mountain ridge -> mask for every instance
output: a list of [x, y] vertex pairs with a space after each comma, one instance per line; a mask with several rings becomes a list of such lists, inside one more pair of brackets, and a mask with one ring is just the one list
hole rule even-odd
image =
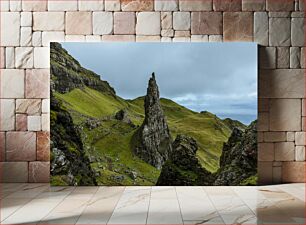
[[[61, 46], [52, 44], [51, 47], [51, 78], [53, 97], [63, 102], [62, 107], [71, 115], [75, 129], [78, 129], [81, 135], [80, 138], [84, 146], [84, 156], [90, 161], [90, 169], [94, 171], [96, 180], [98, 184], [116, 185], [154, 185], [158, 178], [161, 171], [144, 162], [138, 157], [134, 155], [130, 145], [131, 140], [135, 132], [141, 125], [145, 117], [144, 108], [144, 96], [130, 100], [126, 100], [117, 96], [115, 90], [110, 86], [108, 82], [101, 80], [100, 76], [91, 71], [85, 69], [66, 51], [61, 50], [56, 53]], [[219, 167], [219, 161], [222, 151], [223, 145], [228, 139], [232, 131], [225, 122], [216, 116], [207, 115], [195, 112], [169, 99], [161, 98], [160, 102], [168, 122], [171, 135], [175, 137], [180, 134], [191, 136], [197, 140], [198, 149], [196, 157], [199, 159], [199, 163], [209, 171], [216, 172]], [[131, 123], [126, 123], [115, 118], [116, 114], [121, 110], [125, 110], [126, 115]], [[66, 64], [59, 66], [58, 60]], [[124, 160], [125, 165], [120, 164], [120, 160]]]
[[[83, 68], [79, 62], [75, 59], [58, 43], [54, 42], [50, 44], [50, 60], [52, 65], [50, 69], [51, 73], [51, 89], [58, 92], [62, 93], [66, 93], [76, 88], [81, 88], [85, 86], [90, 87], [93, 89], [103, 92], [108, 93], [114, 96], [116, 95], [115, 89], [111, 87], [108, 82], [101, 80], [101, 77], [97, 74], [90, 70]], [[56, 74], [56, 76], [53, 75]]]

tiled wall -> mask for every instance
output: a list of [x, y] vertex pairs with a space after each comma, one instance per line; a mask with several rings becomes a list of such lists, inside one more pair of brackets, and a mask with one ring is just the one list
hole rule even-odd
[[304, 0], [128, 0], [96, 0], [92, 1], [80, 0], [47, 1], [43, 0], [1, 0], [1, 47], [0, 102], [0, 161], [3, 182], [48, 182], [49, 172], [49, 41], [114, 41], [201, 42], [254, 41], [261, 45], [259, 52], [260, 69], [259, 74], [259, 122], [258, 126], [259, 154], [259, 175], [262, 183], [305, 182], [305, 124], [306, 112], [304, 108], [305, 85], [304, 74]]

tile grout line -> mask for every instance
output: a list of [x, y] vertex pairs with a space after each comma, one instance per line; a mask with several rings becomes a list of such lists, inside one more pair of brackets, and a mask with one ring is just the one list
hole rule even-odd
[[178, 196], [176, 187], [174, 187], [176, 195], [176, 197], [180, 211], [180, 214], [183, 225], [184, 223], [184, 221], [182, 213], [181, 206]]
[[[14, 191], [9, 193], [5, 196], [3, 196], [3, 194], [4, 190], [1, 190], [1, 198], [0, 199], [2, 200], [6, 198], [10, 195], [16, 192], [21, 190], [21, 189], [26, 187], [29, 183], [22, 183], [24, 184], [20, 185], [20, 187], [19, 187]], [[6, 183], [2, 183], [2, 185], [4, 184]]]
[[28, 199], [28, 201], [24, 204], [16, 209], [10, 214], [4, 218], [3, 219], [1, 215], [1, 224], [3, 222], [10, 217], [14, 215], [13, 214], [17, 212], [17, 211], [21, 209], [26, 205], [32, 201], [34, 199]]
[[[7, 218], [11, 216], [17, 211], [22, 208], [26, 205], [33, 200], [33, 198], [29, 198], [27, 202], [13, 211], [12, 213], [4, 218], [3, 219], [1, 215], [1, 223], [7, 219]], [[19, 188], [2, 199], [0, 200], [2, 201], [8, 197], [10, 195], [19, 191], [23, 188], [27, 187], [29, 185], [21, 185], [23, 186], [19, 186], [21, 187]], [[0, 208], [1, 210], [1, 206]]]
[[202, 185], [203, 192], [204, 191], [207, 195], [209, 200], [214, 207], [215, 210], [219, 217], [223, 222], [224, 225], [226, 224], [223, 218], [217, 209], [215, 205], [209, 195], [209, 192], [208, 194]]
[[146, 225], [148, 224], [148, 220], [150, 207], [151, 199], [152, 189], [152, 185], [150, 188], [150, 192], [149, 201], [147, 213], [146, 221]]
[[[98, 191], [100, 187], [98, 185], [97, 188], [95, 192], [93, 194], [91, 198], [87, 200], [85, 204], [86, 204], [86, 205], [79, 215], [75, 223], [76, 224], [77, 224], [84, 211], [85, 211], [88, 206], [88, 204], [94, 197]], [[106, 187], [102, 187], [103, 189]]]
[[[258, 222], [259, 218], [258, 220], [257, 213], [257, 197], [256, 200], [256, 212], [252, 210], [249, 206], [244, 200], [242, 197], [240, 197], [232, 187], [232, 186], [230, 187], [231, 189], [238, 197], [245, 205], [250, 211], [254, 214], [257, 221]], [[258, 189], [256, 187], [255, 191], [256, 189], [256, 194], [258, 193]]]
[[114, 207], [111, 215], [108, 219], [106, 223], [107, 224], [108, 224], [113, 215], [116, 208], [118, 204], [124, 193], [126, 189], [126, 186], [124, 186], [124, 189], [121, 194], [116, 203]]
[[43, 222], [41, 221], [48, 217], [51, 213], [52, 211], [53, 213], [53, 210], [67, 198], [76, 188], [74, 186], [74, 189], [66, 196], [60, 201], [58, 202], [60, 203], [56, 204], [56, 206], [51, 209], [48, 214], [43, 217], [39, 222]]
[[[37, 195], [35, 197], [29, 198], [29, 201], [28, 201], [23, 205], [18, 208], [8, 216], [4, 219], [2, 220], [1, 218], [1, 223], [3, 222], [12, 216], [14, 216], [15, 213], [22, 209], [26, 206], [30, 204], [33, 200], [35, 200], [37, 196], [38, 196], [42, 193], [46, 191], [48, 187], [42, 191]], [[21, 190], [21, 189], [24, 190], [25, 190], [24, 188], [25, 188], [31, 184], [32, 183], [27, 183], [27, 185], [23, 187], [23, 186], [19, 189], [16, 191], [12, 193], [11, 194], [15, 193]], [[41, 186], [36, 186], [38, 187], [30, 188], [33, 189]], [[9, 196], [4, 197], [6, 198]], [[27, 190], [29, 189], [26, 189], [26, 191]], [[17, 199], [19, 198], [14, 198]]]

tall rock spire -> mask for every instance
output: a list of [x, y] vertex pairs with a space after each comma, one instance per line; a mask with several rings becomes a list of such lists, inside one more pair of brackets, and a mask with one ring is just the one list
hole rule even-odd
[[167, 123], [160, 103], [159, 96], [159, 92], [154, 73], [153, 74], [149, 81], [147, 90], [147, 94], [144, 101], [145, 113], [145, 118], [143, 123], [136, 134], [135, 139], [136, 137], [134, 151], [136, 155], [148, 163], [159, 169], [161, 168], [164, 163], [168, 158], [172, 148], [172, 141]]

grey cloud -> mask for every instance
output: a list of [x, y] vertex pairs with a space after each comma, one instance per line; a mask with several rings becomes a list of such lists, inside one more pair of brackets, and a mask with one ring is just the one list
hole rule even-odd
[[[162, 97], [173, 99], [178, 99], [184, 97], [188, 100], [178, 102], [197, 111], [208, 110], [219, 115], [223, 112], [227, 111], [228, 115], [236, 114], [229, 111], [229, 109], [237, 110], [237, 114], [245, 114], [247, 119], [243, 122], [249, 122], [249, 115], [251, 110], [254, 119], [257, 113], [256, 109], [257, 77], [257, 45], [253, 43], [158, 43], [63, 43], [63, 46], [85, 67], [92, 70], [101, 75], [102, 79], [107, 80], [115, 89], [120, 97], [131, 99], [145, 94], [148, 80], [152, 72], [155, 72]], [[193, 100], [185, 97], [196, 96]], [[210, 100], [207, 96], [214, 96]]]

